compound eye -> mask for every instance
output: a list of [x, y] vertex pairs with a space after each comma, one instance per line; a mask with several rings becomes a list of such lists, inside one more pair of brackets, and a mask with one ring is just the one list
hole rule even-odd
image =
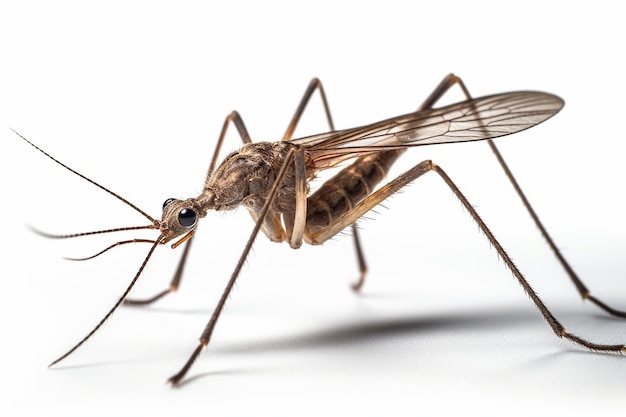
[[163, 210], [164, 210], [166, 206], [170, 204], [172, 202], [176, 200], [175, 198], [169, 198], [165, 200], [163, 204]]
[[180, 211], [178, 215], [178, 220], [181, 225], [186, 228], [189, 228], [195, 225], [197, 218], [195, 211], [188, 209], [185, 208]]

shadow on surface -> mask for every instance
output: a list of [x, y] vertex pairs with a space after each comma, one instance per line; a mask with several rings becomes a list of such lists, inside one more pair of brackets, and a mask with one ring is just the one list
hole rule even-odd
[[[307, 349], [332, 348], [355, 345], [403, 337], [418, 334], [426, 336], [434, 333], [455, 331], [470, 332], [478, 332], [496, 328], [509, 329], [515, 333], [515, 328], [524, 325], [543, 325], [543, 320], [539, 313], [530, 308], [505, 311], [495, 310], [454, 314], [444, 314], [433, 316], [426, 316], [390, 318], [348, 323], [308, 330], [298, 334], [280, 337], [274, 337], [270, 340], [251, 340], [243, 343], [223, 345], [214, 348], [216, 352], [241, 353], [288, 351]], [[547, 327], [546, 335], [550, 338], [550, 331]]]
[[[208, 349], [215, 354], [225, 356], [234, 354], [249, 355], [256, 355], [325, 350], [359, 351], [366, 347], [376, 349], [384, 344], [397, 342], [402, 343], [402, 339], [410, 338], [417, 343], [416, 350], [422, 342], [431, 343], [430, 352], [433, 348], [432, 343], [457, 344], [449, 335], [459, 335], [459, 343], [469, 334], [486, 340], [506, 335], [507, 343], [517, 343], [515, 333], [525, 333], [519, 339], [520, 343], [528, 342], [530, 332], [540, 344], [544, 342], [550, 351], [551, 342], [558, 340], [539, 313], [531, 307], [500, 309], [462, 311], [426, 315], [413, 313], [413, 317], [356, 318], [351, 321], [335, 322], [325, 325], [304, 328], [298, 333], [290, 333], [282, 335], [269, 335], [265, 338], [253, 337], [236, 342], [216, 343]], [[553, 364], [557, 358], [567, 358], [571, 353], [589, 355], [593, 353], [563, 341], [559, 348], [537, 357], [531, 362], [525, 361], [518, 366], [525, 368]], [[559, 319], [575, 327], [577, 322], [580, 326], [575, 333], [582, 335], [592, 326], [597, 327], [598, 321], [595, 313], [590, 316], [588, 312], [577, 308], [567, 310], [559, 309]], [[225, 376], [263, 372], [261, 369], [254, 370], [247, 366], [240, 369], [236, 367], [197, 373], [193, 372], [203, 368], [193, 369], [180, 386], [192, 385], [205, 378], [217, 375]], [[95, 362], [85, 364], [57, 366], [53, 369], [64, 370], [116, 365], [136, 362], [136, 359]], [[608, 320], [618, 324], [620, 329], [626, 328], [626, 324], [620, 320]], [[612, 356], [619, 359], [619, 355], [597, 354], [601, 356]], [[210, 356], [212, 352], [204, 352], [203, 356]], [[150, 362], [154, 359], [144, 358], [144, 362]], [[601, 328], [608, 322], [603, 320]]]

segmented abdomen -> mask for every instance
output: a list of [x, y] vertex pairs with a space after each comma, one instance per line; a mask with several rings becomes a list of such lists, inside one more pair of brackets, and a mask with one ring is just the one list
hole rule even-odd
[[371, 193], [379, 182], [386, 176], [391, 166], [404, 150], [394, 150], [367, 155], [356, 159], [354, 163], [344, 169], [327, 181], [314, 193], [308, 198], [307, 207], [306, 234], [311, 234], [329, 225], [335, 219], [352, 208]]

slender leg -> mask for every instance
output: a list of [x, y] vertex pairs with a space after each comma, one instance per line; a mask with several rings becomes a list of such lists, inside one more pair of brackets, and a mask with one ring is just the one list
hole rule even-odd
[[358, 281], [352, 284], [352, 289], [356, 292], [360, 291], [364, 283], [367, 271], [367, 267], [362, 250], [360, 244], [358, 232], [358, 227], [356, 222], [351, 224], [352, 230], [352, 234], [354, 237], [354, 241], [360, 275]]
[[[614, 309], [592, 295], [582, 281], [575, 272], [556, 245], [544, 226], [509, 168], [500, 152], [492, 140], [486, 140], [498, 161], [532, 219], [574, 285], [583, 300], [588, 300], [610, 314], [616, 316], [626, 318], [626, 311]], [[453, 74], [448, 74], [440, 83], [437, 87], [418, 109], [420, 110], [433, 107], [438, 100], [445, 94], [447, 90], [457, 83], [468, 100], [472, 98], [469, 91], [463, 82], [461, 78]]]
[[186, 262], [193, 240], [193, 235], [188, 241], [185, 246], [174, 275], [168, 288], [147, 299], [124, 299], [124, 305], [133, 306], [142, 306], [151, 304], [162, 298], [168, 294], [176, 291], [180, 284]]
[[127, 296], [131, 291], [155, 250], [158, 245], [163, 243], [164, 236], [160, 235], [154, 242], [133, 279], [122, 295], [114, 305], [93, 329], [79, 342], [64, 354], [49, 364], [49, 368], [60, 362], [69, 356], [87, 341], [92, 336], [97, 332], [100, 328], [112, 315], [119, 306], [122, 305]]
[[294, 114], [283, 136], [282, 140], [287, 141], [291, 140], [296, 127], [313, 93], [318, 89], [321, 97], [328, 123], [331, 131], [335, 131], [334, 125], [324, 90], [320, 80], [314, 77], [310, 82]]
[[[141, 306], [148, 305], [156, 301], [173, 292], [177, 291], [181, 282], [184, 269], [194, 237], [192, 236], [187, 242], [179, 260], [176, 270], [168, 288], [158, 293], [151, 297], [144, 299], [128, 299], [124, 300], [124, 305], [133, 306]], [[237, 111], [233, 111], [226, 117], [214, 152], [211, 161], [208, 171], [207, 176], [211, 175], [215, 168], [221, 148], [225, 138], [230, 123], [234, 124], [244, 144], [252, 143], [242, 118]]]
[[[461, 79], [452, 74], [448, 74], [422, 104], [418, 109], [418, 111], [432, 108], [441, 97], [446, 93], [449, 88], [455, 84], [459, 84], [468, 98], [469, 94]], [[354, 237], [355, 248], [360, 272], [360, 279], [352, 285], [353, 290], [356, 292], [360, 291], [364, 283], [367, 270], [367, 268], [359, 240], [358, 230], [356, 223], [351, 224], [352, 230], [352, 234]], [[389, 151], [389, 153], [398, 155], [404, 152], [404, 150], [398, 150], [394, 151]], [[381, 154], [381, 159], [386, 157]]]
[[626, 311], [618, 310], [611, 307], [592, 295], [562, 254], [549, 234], [517, 182], [494, 142], [489, 139], [488, 143], [503, 169], [533, 220], [558, 260], [575, 286], [580, 295], [583, 300], [588, 300], [603, 310], [615, 316], [626, 318]]
[[296, 190], [295, 195], [296, 199], [294, 224], [289, 241], [291, 248], [297, 249], [301, 246], [305, 228], [306, 221], [307, 205], [306, 168], [305, 161], [304, 148], [298, 147], [295, 152], [294, 159]]
[[626, 345], [607, 345], [590, 342], [567, 332], [564, 327], [552, 314], [533, 289], [473, 207], [459, 189], [441, 168], [427, 159], [388, 183], [363, 200], [353, 208], [336, 219], [326, 228], [309, 237], [315, 244], [320, 244], [332, 237], [374, 207], [409, 183], [430, 171], [436, 172], [450, 188], [466, 209], [485, 235], [505, 264], [524, 289], [557, 336], [561, 338], [565, 338], [588, 349], [596, 351], [626, 353]]
[[288, 154], [277, 176], [263, 208], [259, 214], [253, 230], [248, 240], [240, 258], [222, 295], [210, 319], [201, 335], [199, 344], [193, 352], [188, 360], [178, 373], [171, 377], [168, 381], [174, 385], [178, 385], [193, 364], [204, 347], [208, 345], [213, 331], [216, 324], [244, 263], [261, 228], [265, 217], [268, 213], [280, 186], [290, 165], [294, 162], [294, 157], [298, 150], [294, 148]]
[[[307, 180], [305, 158], [304, 148], [299, 146], [294, 146], [294, 167], [295, 187], [294, 192], [295, 202], [294, 209], [280, 213], [271, 208], [267, 214], [261, 231], [266, 231], [268, 220], [272, 220], [272, 215], [279, 221], [281, 214], [284, 225], [284, 232], [280, 241], [287, 241], [292, 249], [298, 249], [302, 244], [306, 222], [307, 206]], [[277, 224], [281, 231], [283, 231], [283, 227], [279, 224]]]
[[[334, 131], [335, 129], [327, 99], [321, 81], [317, 78], [313, 78], [310, 82], [291, 120], [286, 130], [282, 140], [287, 141], [291, 139], [298, 123], [315, 90], [319, 90], [330, 131]], [[354, 245], [357, 258], [360, 275], [358, 281], [350, 285], [355, 292], [359, 292], [364, 283], [367, 272], [367, 266], [359, 237], [357, 224], [355, 221], [351, 226]]]
[[219, 154], [225, 137], [227, 132], [228, 127], [231, 122], [235, 125], [243, 143], [246, 144], [251, 143], [252, 141], [243, 121], [240, 115], [237, 111], [232, 111], [226, 118], [223, 125], [210, 165], [207, 176], [210, 176], [214, 169], [217, 163]]

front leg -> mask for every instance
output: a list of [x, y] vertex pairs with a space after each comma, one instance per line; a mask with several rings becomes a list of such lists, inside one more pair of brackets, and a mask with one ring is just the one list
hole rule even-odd
[[187, 361], [178, 373], [169, 378], [168, 382], [175, 386], [179, 385], [199, 355], [203, 348], [209, 344], [213, 331], [228, 298], [244, 264], [255, 240], [267, 216], [271, 211], [270, 209], [274, 203], [279, 189], [299, 149], [294, 146], [288, 153], [278, 173], [261, 211], [259, 213], [254, 227], [247, 242], [236, 266], [217, 305], [203, 331], [199, 339], [199, 343], [192, 353]]
[[[124, 305], [131, 306], [143, 306], [151, 304], [159, 300], [169, 294], [177, 291], [180, 285], [190, 250], [194, 238], [192, 235], [186, 243], [185, 248], [182, 253], [175, 272], [168, 287], [160, 292], [150, 297], [143, 299], [134, 299], [132, 298], [124, 300]], [[233, 111], [226, 117], [211, 160], [207, 175], [208, 177], [214, 171], [229, 125], [234, 124], [244, 144], [252, 143], [242, 118], [237, 111]]]

